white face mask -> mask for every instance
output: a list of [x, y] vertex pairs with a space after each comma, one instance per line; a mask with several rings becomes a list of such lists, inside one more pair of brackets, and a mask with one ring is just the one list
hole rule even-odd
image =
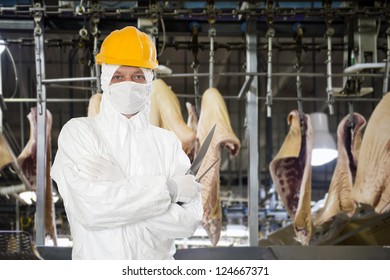
[[147, 103], [147, 94], [148, 84], [144, 84], [128, 81], [116, 83], [109, 86], [109, 98], [110, 102], [116, 110], [122, 114], [135, 114], [142, 110]]

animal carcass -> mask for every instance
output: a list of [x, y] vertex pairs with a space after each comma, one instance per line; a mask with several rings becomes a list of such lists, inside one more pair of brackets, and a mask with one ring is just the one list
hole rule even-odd
[[[17, 158], [17, 163], [22, 170], [33, 191], [36, 191], [36, 181], [37, 135], [37, 108], [33, 107], [27, 117], [30, 124], [30, 137], [27, 144], [20, 154]], [[53, 204], [52, 187], [50, 174], [51, 160], [51, 138], [52, 116], [50, 112], [46, 109], [46, 142], [47, 146], [46, 157], [46, 181], [45, 204], [45, 229], [52, 239], [55, 245], [57, 244], [57, 240], [55, 223], [54, 202]]]
[[[309, 116], [305, 114], [300, 115], [299, 111], [295, 110], [288, 115], [288, 122], [290, 129], [278, 153], [271, 162], [269, 168], [276, 189], [288, 213], [293, 221], [294, 229], [296, 235], [296, 239], [303, 245], [308, 245], [311, 238], [312, 229], [311, 216], [311, 159], [313, 144], [313, 135], [311, 121]], [[301, 123], [303, 127], [304, 134], [302, 134]]]
[[[200, 144], [202, 145], [209, 131], [216, 123], [216, 129], [208, 150], [200, 168], [197, 174], [203, 174], [221, 155], [221, 147], [225, 147], [231, 156], [236, 156], [241, 148], [240, 142], [231, 127], [230, 121], [226, 105], [220, 92], [214, 88], [210, 88], [204, 92], [201, 103], [201, 111], [197, 131], [197, 136]], [[204, 213], [202, 223], [207, 232], [211, 242], [214, 246], [218, 243], [220, 236], [222, 221], [222, 214], [219, 195], [220, 179], [219, 173], [220, 161], [217, 162], [200, 181], [202, 188], [202, 198]]]
[[10, 152], [10, 148], [3, 134], [1, 132], [0, 134], [0, 170], [5, 166], [9, 164], [13, 161], [12, 153]]
[[350, 217], [354, 214], [355, 208], [355, 203], [352, 197], [352, 189], [356, 174], [358, 155], [361, 143], [361, 129], [365, 126], [366, 122], [365, 118], [361, 115], [355, 112], [353, 115], [353, 128], [352, 128], [349, 115], [343, 118], [338, 127], [337, 133], [338, 157], [334, 173], [331, 182], [327, 198], [324, 207], [320, 210], [316, 216], [314, 223], [315, 226], [323, 224], [339, 213], [345, 213]]
[[[190, 102], [186, 102], [186, 106], [188, 114], [187, 122], [187, 126], [192, 130], [193, 130], [195, 134], [197, 133], [198, 119], [198, 117], [195, 106], [193, 106]], [[199, 143], [198, 139], [196, 139], [194, 146], [194, 148], [188, 153], [187, 154], [192, 162], [193, 161], [195, 156], [198, 152], [200, 146]]]
[[186, 106], [188, 114], [187, 125], [188, 127], [196, 133], [197, 133], [198, 119], [198, 117], [195, 106], [193, 106], [190, 102], [186, 102]]
[[89, 117], [93, 117], [97, 115], [99, 113], [100, 109], [100, 105], [102, 97], [102, 95], [101, 93], [97, 93], [92, 95], [89, 101], [88, 110], [87, 116]]
[[390, 211], [390, 95], [388, 92], [378, 104], [372, 114], [368, 122], [363, 138], [358, 159], [358, 163], [356, 175], [356, 180], [353, 189], [353, 196], [356, 202], [369, 205], [375, 208], [375, 212], [379, 214], [385, 213]]
[[186, 125], [182, 115], [179, 101], [175, 94], [165, 82], [159, 78], [153, 81], [151, 96], [150, 113], [150, 123], [154, 125], [174, 132], [181, 141], [183, 149], [187, 154], [191, 153], [195, 146], [196, 140], [196, 133]]

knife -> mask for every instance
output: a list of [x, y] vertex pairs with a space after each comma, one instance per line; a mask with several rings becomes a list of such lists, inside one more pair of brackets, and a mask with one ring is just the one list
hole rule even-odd
[[210, 171], [213, 166], [214, 168], [214, 166], [221, 158], [220, 156], [212, 165], [208, 167], [206, 171], [200, 176], [196, 179], [197, 182], [201, 182], [199, 181]]
[[187, 176], [187, 174], [196, 175], [199, 169], [206, 154], [211, 142], [214, 132], [215, 132], [216, 124], [215, 124], [210, 131], [206, 137], [205, 140], [200, 148], [199, 152], [196, 156], [189, 169], [186, 173]]

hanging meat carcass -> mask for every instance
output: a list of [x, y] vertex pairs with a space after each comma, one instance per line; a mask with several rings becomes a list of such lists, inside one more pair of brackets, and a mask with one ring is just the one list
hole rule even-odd
[[196, 141], [196, 135], [194, 131], [188, 127], [184, 120], [182, 115], [179, 101], [176, 95], [164, 81], [160, 79], [153, 80], [151, 95], [150, 108], [150, 123], [154, 125], [174, 132], [180, 140], [184, 151], [189, 154], [193, 151]]
[[195, 106], [193, 106], [190, 102], [186, 102], [186, 106], [188, 114], [187, 125], [188, 127], [196, 133], [197, 133], [198, 121], [198, 117]]
[[[30, 137], [26, 145], [19, 156], [17, 158], [17, 163], [22, 170], [24, 175], [28, 181], [33, 191], [37, 191], [36, 178], [37, 140], [37, 108], [33, 107], [27, 117], [30, 125]], [[45, 204], [45, 231], [52, 239], [54, 244], [57, 245], [57, 236], [55, 222], [55, 215], [52, 188], [52, 183], [50, 175], [51, 159], [51, 138], [52, 116], [50, 112], [46, 109], [46, 142], [47, 146], [46, 155], [46, 181]]]
[[9, 146], [8, 144], [2, 133], [0, 133], [0, 170], [5, 166], [9, 164], [13, 161], [12, 152], [11, 154]]
[[385, 213], [390, 211], [390, 95], [388, 92], [378, 104], [369, 119], [363, 138], [359, 154], [356, 176], [356, 180], [353, 189], [353, 196], [356, 202], [369, 205], [374, 208], [376, 213], [380, 214]]
[[[302, 119], [298, 110], [294, 110], [288, 116], [288, 123], [290, 127], [289, 131], [278, 153], [271, 162], [269, 168], [276, 189], [283, 203], [285, 208], [293, 221], [294, 230], [296, 235], [296, 239], [303, 245], [308, 245], [311, 238], [312, 229], [311, 214], [311, 160], [313, 144], [313, 132], [310, 118], [307, 114], [302, 114]], [[301, 124], [303, 127], [304, 134], [302, 134]]]
[[100, 105], [102, 97], [102, 95], [101, 93], [97, 93], [92, 95], [89, 101], [88, 110], [87, 116], [89, 117], [93, 117], [97, 115], [99, 113], [100, 109]]
[[[197, 133], [198, 121], [198, 117], [195, 106], [193, 106], [190, 102], [186, 102], [186, 106], [188, 114], [187, 122], [187, 126], [196, 134]], [[192, 151], [188, 153], [191, 163], [198, 152], [199, 148], [199, 143], [198, 139], [196, 139], [194, 147]]]
[[[221, 157], [221, 147], [224, 147], [232, 156], [236, 156], [239, 152], [241, 145], [239, 140], [233, 131], [231, 126], [227, 108], [222, 96], [218, 90], [214, 88], [210, 88], [204, 92], [201, 103], [201, 111], [197, 129], [197, 136], [200, 144], [202, 145], [209, 131], [216, 124], [215, 132], [206, 155], [198, 172], [199, 175], [204, 173], [215, 161]], [[206, 174], [200, 182], [202, 186], [202, 198], [204, 213], [202, 223], [206, 231], [213, 246], [217, 244], [220, 237], [222, 221], [222, 215], [219, 192], [220, 182], [220, 176], [219, 172], [220, 164], [219, 160]]]
[[328, 221], [333, 217], [340, 213], [345, 213], [350, 217], [354, 214], [355, 208], [355, 203], [352, 197], [352, 189], [356, 174], [358, 156], [361, 144], [361, 129], [365, 126], [366, 122], [365, 118], [361, 115], [357, 113], [353, 113], [353, 129], [349, 115], [343, 118], [338, 127], [337, 134], [338, 156], [337, 161], [324, 207], [319, 211], [315, 218], [314, 225], [318, 226]]

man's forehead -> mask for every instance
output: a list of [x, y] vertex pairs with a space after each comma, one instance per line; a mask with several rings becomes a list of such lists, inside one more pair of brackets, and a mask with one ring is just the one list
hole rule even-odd
[[143, 71], [140, 68], [136, 67], [128, 66], [120, 66], [116, 71], [115, 73], [141, 73], [142, 75]]

